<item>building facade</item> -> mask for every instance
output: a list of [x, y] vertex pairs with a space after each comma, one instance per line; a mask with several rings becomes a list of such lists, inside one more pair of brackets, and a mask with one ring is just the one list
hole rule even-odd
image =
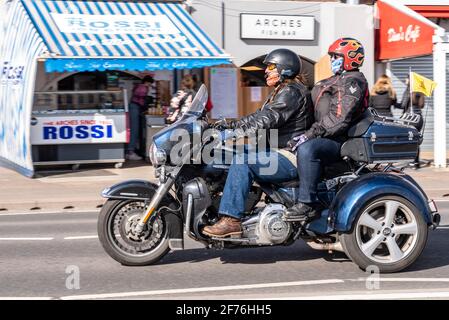
[[[374, 40], [373, 7], [368, 5], [351, 5], [332, 1], [328, 2], [298, 1], [268, 1], [234, 0], [227, 1], [213, 0], [193, 0], [190, 4], [193, 18], [213, 39], [233, 57], [234, 64], [239, 67], [260, 56], [280, 47], [291, 49], [303, 57], [316, 62], [326, 55], [329, 45], [336, 39], [340, 37], [355, 37], [365, 45], [366, 59], [362, 69], [371, 85], [373, 83], [375, 66], [374, 59]], [[301, 22], [301, 28], [296, 24]]]

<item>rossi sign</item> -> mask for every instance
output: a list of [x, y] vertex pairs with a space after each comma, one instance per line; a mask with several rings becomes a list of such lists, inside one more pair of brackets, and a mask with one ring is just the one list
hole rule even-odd
[[173, 24], [167, 16], [163, 15], [148, 16], [140, 15], [94, 15], [72, 14], [68, 14], [50, 13], [61, 32], [66, 33], [102, 34], [179, 34], [180, 32], [177, 27]]
[[121, 115], [93, 115], [71, 116], [36, 116], [32, 118], [31, 129], [31, 141], [33, 145], [58, 144], [72, 144], [95, 143], [126, 143], [126, 119], [124, 114]]
[[247, 14], [241, 14], [241, 39], [275, 39], [298, 40], [314, 40], [314, 17], [306, 16], [282, 15], [269, 15]]

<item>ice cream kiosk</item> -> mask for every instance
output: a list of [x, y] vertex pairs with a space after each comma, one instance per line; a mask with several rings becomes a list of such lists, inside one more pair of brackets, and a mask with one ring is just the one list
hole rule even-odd
[[16, 0], [1, 2], [0, 40], [0, 163], [32, 178], [36, 165], [67, 164], [77, 165], [89, 162], [111, 162], [119, 166], [123, 163], [125, 146], [129, 138], [127, 113], [132, 84], [150, 72], [197, 68], [231, 63], [230, 57], [209, 38], [196, 24], [180, 2], [80, 1], [49, 1]]

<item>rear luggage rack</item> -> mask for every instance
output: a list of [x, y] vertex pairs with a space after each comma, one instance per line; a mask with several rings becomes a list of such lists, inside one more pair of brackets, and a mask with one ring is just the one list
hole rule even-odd
[[374, 116], [385, 122], [392, 122], [404, 125], [415, 126], [420, 122], [421, 116], [420, 114], [404, 113], [403, 113], [399, 119], [392, 117], [380, 116], [374, 108], [369, 108], [369, 110], [373, 116]]

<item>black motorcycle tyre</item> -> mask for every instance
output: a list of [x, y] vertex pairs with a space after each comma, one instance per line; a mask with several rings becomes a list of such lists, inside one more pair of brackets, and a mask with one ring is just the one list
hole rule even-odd
[[[108, 230], [109, 226], [108, 221], [124, 203], [129, 203], [133, 200], [118, 200], [108, 199], [101, 209], [97, 225], [97, 228], [99, 239], [104, 249], [113, 259], [126, 266], [141, 266], [150, 265], [156, 263], [170, 251], [169, 244], [168, 227], [164, 218], [164, 214], [160, 216], [165, 226], [161, 241], [156, 247], [147, 253], [141, 256], [133, 256], [119, 249], [113, 244], [113, 240], [110, 239]], [[168, 205], [164, 203], [160, 205]]]
[[[343, 248], [346, 254], [354, 263], [358, 265], [360, 269], [366, 271], [369, 266], [376, 266], [380, 273], [393, 273], [401, 271], [408, 267], [418, 259], [425, 247], [428, 236], [428, 226], [422, 214], [417, 207], [403, 197], [397, 196], [389, 196], [378, 197], [368, 202], [359, 212], [353, 224], [353, 227], [350, 232], [346, 233], [340, 234], [340, 240]], [[400, 201], [410, 209], [417, 222], [418, 230], [418, 236], [417, 243], [413, 251], [408, 256], [401, 260], [394, 263], [378, 263], [370, 259], [362, 252], [357, 243], [355, 227], [362, 214], [373, 202], [383, 200], [386, 199]]]

